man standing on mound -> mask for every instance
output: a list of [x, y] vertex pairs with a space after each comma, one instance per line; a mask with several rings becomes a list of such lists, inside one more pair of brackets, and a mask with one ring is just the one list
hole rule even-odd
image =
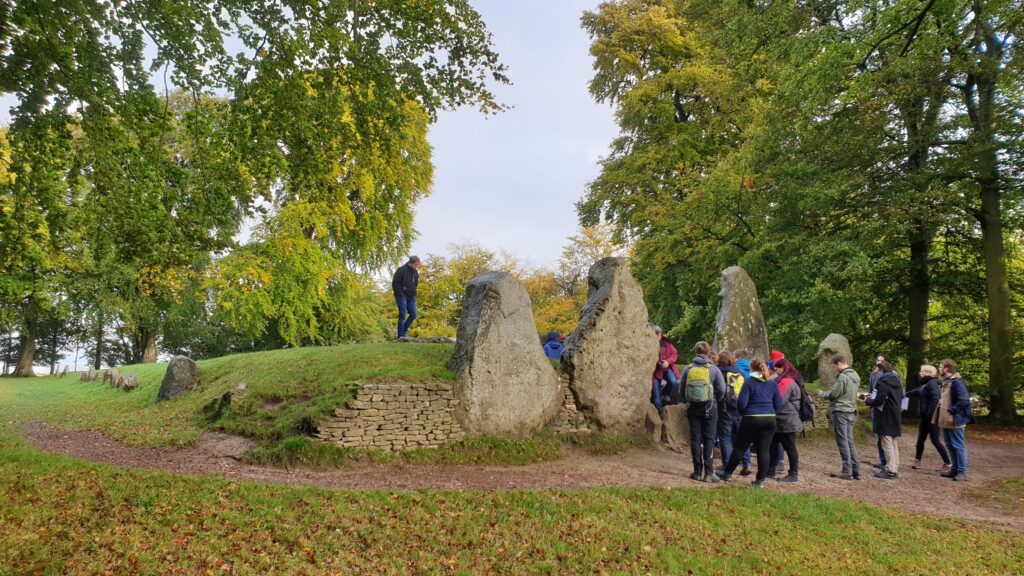
[[420, 263], [418, 256], [411, 256], [406, 264], [398, 268], [393, 277], [392, 286], [399, 313], [398, 317], [397, 338], [402, 338], [406, 337], [408, 329], [417, 317], [416, 294], [418, 283], [418, 270]]

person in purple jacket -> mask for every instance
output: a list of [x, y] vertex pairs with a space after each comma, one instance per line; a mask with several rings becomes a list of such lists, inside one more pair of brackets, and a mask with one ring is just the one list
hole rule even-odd
[[737, 402], [738, 408], [742, 416], [737, 442], [726, 467], [715, 473], [724, 481], [730, 481], [733, 471], [739, 466], [743, 451], [753, 446], [755, 450], [758, 465], [755, 479], [751, 486], [762, 489], [770, 463], [769, 449], [776, 430], [776, 411], [782, 406], [783, 400], [775, 381], [768, 381], [767, 377], [770, 372], [764, 360], [755, 359], [751, 361], [751, 378], [745, 382]]

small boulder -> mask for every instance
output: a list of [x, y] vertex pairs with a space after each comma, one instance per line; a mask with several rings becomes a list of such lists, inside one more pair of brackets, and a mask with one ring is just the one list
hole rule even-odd
[[686, 406], [683, 404], [672, 404], [665, 407], [662, 415], [663, 429], [663, 438], [665, 443], [671, 447], [675, 448], [684, 447], [689, 445], [690, 432], [689, 423], [686, 413]]
[[124, 391], [132, 391], [138, 388], [139, 383], [136, 375], [132, 374], [128, 374], [118, 379], [117, 387]]
[[653, 443], [661, 443], [663, 435], [663, 424], [661, 416], [656, 408], [653, 404], [649, 404], [646, 411], [645, 430]]
[[658, 358], [658, 341], [648, 323], [648, 313], [641, 288], [631, 274], [625, 258], [608, 257], [596, 262], [588, 273], [588, 299], [581, 312], [580, 323], [566, 339], [561, 361], [563, 368], [570, 378], [570, 384], [580, 412], [600, 429], [622, 434], [639, 434], [644, 432], [646, 411], [650, 396], [651, 376]]
[[557, 414], [564, 399], [556, 372], [536, 342], [537, 329], [533, 318], [530, 298], [523, 284], [507, 273], [493, 271], [481, 273], [469, 282], [463, 299], [456, 346], [449, 364], [456, 376], [456, 417], [466, 430], [476, 434], [503, 437], [525, 437], [537, 431]]
[[103, 381], [105, 383], [109, 383], [110, 387], [121, 388], [121, 377], [117, 368], [110, 368], [104, 372]]
[[199, 383], [198, 368], [195, 362], [185, 356], [177, 356], [171, 359], [161, 385], [157, 398], [157, 402], [171, 399], [197, 388]]
[[721, 275], [720, 303], [716, 317], [716, 331], [712, 346], [717, 350], [729, 350], [746, 349], [749, 359], [758, 358], [767, 360], [769, 352], [766, 328], [755, 285], [746, 272], [737, 265], [724, 270]]
[[853, 365], [852, 354], [848, 340], [840, 334], [831, 333], [820, 343], [817, 354], [818, 364], [818, 375], [823, 386], [828, 387], [832, 386], [836, 380], [836, 374], [832, 367], [831, 361], [834, 356], [839, 355], [843, 356], [847, 364]]

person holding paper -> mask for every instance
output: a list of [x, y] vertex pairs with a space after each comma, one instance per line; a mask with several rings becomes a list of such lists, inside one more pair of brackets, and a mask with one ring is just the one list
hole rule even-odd
[[865, 403], [874, 409], [874, 428], [879, 437], [885, 457], [886, 466], [873, 476], [882, 479], [893, 480], [898, 478], [899, 462], [899, 452], [898, 439], [901, 435], [901, 411], [904, 398], [904, 393], [899, 375], [893, 371], [892, 366], [886, 359], [878, 363], [881, 373], [877, 379], [874, 393], [869, 396], [861, 396]]

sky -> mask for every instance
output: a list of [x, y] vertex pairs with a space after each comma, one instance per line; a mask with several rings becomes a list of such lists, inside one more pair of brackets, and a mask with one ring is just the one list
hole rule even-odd
[[612, 108], [594, 102], [586, 88], [592, 72], [588, 35], [578, 26], [582, 11], [596, 8], [598, 0], [474, 0], [474, 4], [488, 26], [513, 84], [495, 90], [500, 101], [514, 108], [495, 116], [485, 117], [471, 108], [441, 114], [428, 135], [434, 148], [435, 183], [432, 195], [417, 205], [415, 225], [421, 235], [413, 245], [413, 254], [445, 254], [450, 243], [470, 240], [492, 250], [505, 249], [533, 266], [555, 267], [567, 237], [575, 233], [578, 223], [574, 204], [584, 195], [587, 183], [597, 177], [599, 160], [607, 154], [608, 146], [617, 133]]
[[[582, 11], [596, 8], [599, 0], [471, 0], [493, 35], [494, 44], [513, 84], [493, 87], [500, 102], [512, 108], [497, 115], [486, 116], [471, 108], [441, 113], [429, 133], [436, 170], [432, 194], [416, 206], [415, 226], [420, 234], [412, 247], [412, 255], [446, 254], [451, 243], [473, 241], [490, 250], [507, 250], [527, 265], [555, 267], [568, 236], [573, 235], [579, 226], [574, 204], [584, 195], [587, 183], [597, 176], [598, 164], [616, 133], [612, 108], [595, 103], [586, 89], [592, 70], [588, 37], [578, 24]], [[8, 108], [15, 103], [12, 95], [0, 96], [0, 124], [9, 121]]]

